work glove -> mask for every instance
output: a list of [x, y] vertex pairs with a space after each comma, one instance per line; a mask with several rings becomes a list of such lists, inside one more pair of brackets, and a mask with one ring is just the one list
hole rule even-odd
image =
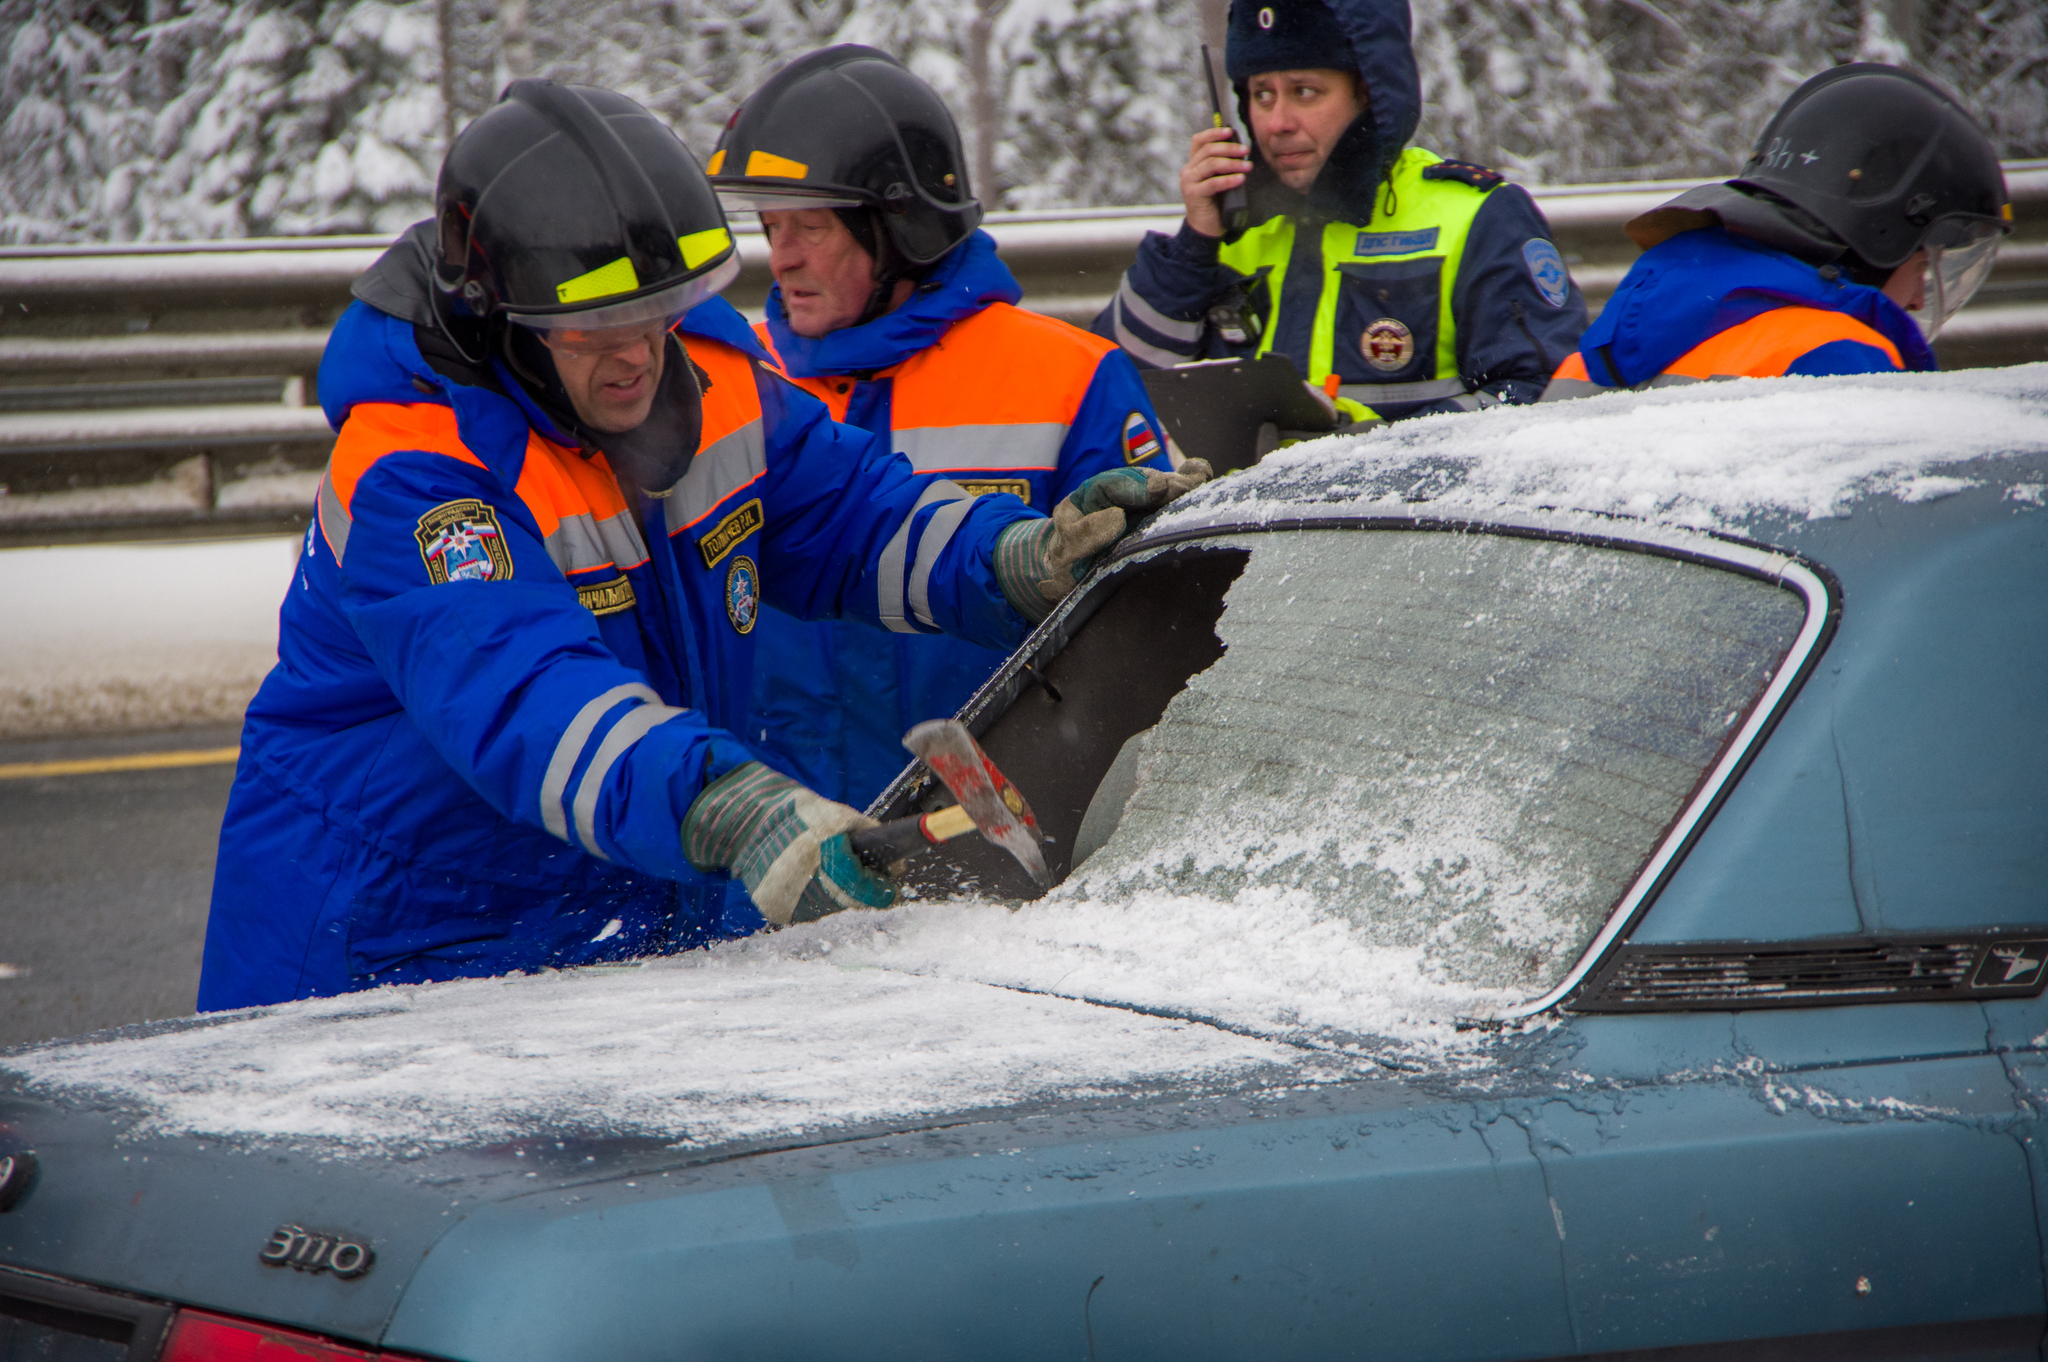
[[998, 535], [993, 563], [998, 582], [1012, 606], [1034, 622], [1043, 620], [1089, 571], [1098, 560], [1145, 517], [1211, 478], [1211, 467], [1202, 459], [1188, 459], [1172, 474], [1131, 466], [1093, 475], [1055, 505], [1049, 518], [1015, 523]]
[[896, 902], [895, 883], [867, 868], [851, 849], [848, 833], [875, 826], [875, 821], [847, 806], [824, 799], [801, 784], [755, 761], [737, 767], [706, 788], [692, 804], [682, 823], [681, 836], [685, 858], [699, 870], [725, 870], [741, 880], [762, 916], [777, 927], [809, 921], [851, 908], [884, 909]]

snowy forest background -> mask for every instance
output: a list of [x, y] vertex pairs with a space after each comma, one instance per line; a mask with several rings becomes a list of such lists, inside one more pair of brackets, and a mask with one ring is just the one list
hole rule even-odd
[[[449, 138], [514, 75], [540, 75], [619, 88], [666, 117], [701, 159], [738, 101], [785, 60], [832, 42], [865, 42], [899, 55], [946, 96], [967, 135], [978, 194], [992, 208], [1058, 208], [1172, 201], [1186, 136], [1205, 120], [1196, 44], [1205, 37], [1220, 51], [1224, 0], [0, 0], [0, 243], [182, 239], [394, 231], [428, 212], [435, 170]], [[1498, 166], [1531, 185], [1730, 174], [1771, 111], [1802, 79], [1840, 60], [1909, 62], [1959, 92], [2006, 157], [2048, 156], [2048, 7], [2039, 0], [1413, 0], [1426, 107], [1418, 142], [1440, 152]]]

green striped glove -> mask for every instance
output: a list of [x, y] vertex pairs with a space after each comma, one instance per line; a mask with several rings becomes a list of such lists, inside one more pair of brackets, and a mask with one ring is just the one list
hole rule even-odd
[[801, 784], [754, 761], [734, 769], [706, 788], [691, 805], [681, 827], [682, 848], [688, 861], [699, 870], [726, 870], [742, 881], [763, 917], [778, 927], [808, 921], [851, 908], [884, 909], [896, 902], [894, 882], [868, 869], [852, 851], [847, 834], [876, 824], [850, 807], [824, 799]]
[[1211, 467], [1202, 459], [1188, 459], [1172, 474], [1131, 466], [1093, 475], [1057, 504], [1046, 519], [1017, 522], [1003, 531], [996, 542], [994, 564], [997, 579], [1011, 605], [1033, 622], [1043, 620], [1101, 558], [1143, 518], [1211, 478]]

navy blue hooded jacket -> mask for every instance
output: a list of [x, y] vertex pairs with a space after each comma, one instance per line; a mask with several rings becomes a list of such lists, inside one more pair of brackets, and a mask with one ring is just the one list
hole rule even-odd
[[[1359, 71], [1369, 107], [1342, 136], [1306, 196], [1285, 190], [1252, 142], [1252, 225], [1242, 238], [1222, 243], [1183, 226], [1177, 235], [1148, 234], [1117, 295], [1093, 325], [1149, 367], [1252, 353], [1284, 353], [1317, 386], [1334, 374], [1343, 397], [1387, 419], [1536, 398], [1584, 328], [1587, 312], [1532, 198], [1491, 171], [1406, 147], [1418, 122], [1421, 95], [1410, 39], [1408, 0], [1328, 0], [1338, 26], [1350, 43], [1350, 62], [1335, 52], [1319, 65]], [[1230, 64], [1247, 130], [1247, 95], [1240, 68], [1276, 69], [1241, 59], [1238, 49], [1251, 7], [1233, 7]], [[1219, 306], [1252, 319], [1259, 333], [1235, 338], [1211, 311]]]

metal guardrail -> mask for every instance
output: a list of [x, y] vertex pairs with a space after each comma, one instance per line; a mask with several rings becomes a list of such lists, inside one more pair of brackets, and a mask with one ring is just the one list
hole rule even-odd
[[[389, 245], [389, 238], [362, 236], [149, 245], [0, 248], [0, 543], [286, 531], [304, 525], [333, 437], [316, 402], [315, 375], [328, 330], [349, 301], [348, 286]], [[1178, 228], [1178, 205], [1049, 213], [997, 213], [985, 223], [1024, 289], [1024, 305], [1084, 325], [1106, 304], [1144, 233]], [[2048, 359], [2048, 160], [2006, 165], [2017, 225], [1978, 299], [1946, 327], [1936, 347], [1945, 367], [1976, 367]], [[1697, 182], [1689, 180], [1533, 190], [1573, 274], [1597, 310], [1637, 254], [1621, 230], [1623, 222]], [[726, 296], [756, 316], [768, 289], [767, 250], [758, 230], [739, 227], [742, 275]]]

